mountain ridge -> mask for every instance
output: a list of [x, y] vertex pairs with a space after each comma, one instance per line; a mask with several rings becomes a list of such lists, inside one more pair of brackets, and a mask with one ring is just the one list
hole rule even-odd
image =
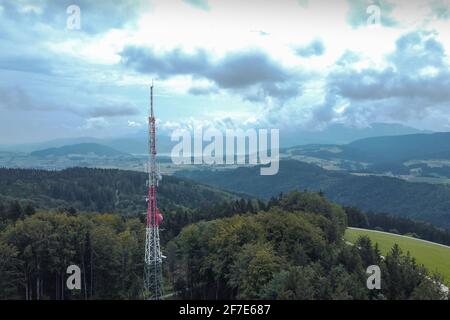
[[38, 157], [59, 156], [82, 155], [88, 155], [105, 156], [109, 157], [114, 156], [124, 156], [128, 154], [123, 152], [107, 146], [97, 143], [80, 143], [78, 144], [67, 145], [60, 147], [50, 148], [34, 151], [29, 154], [32, 156]]
[[[364, 128], [349, 127], [341, 124], [334, 124], [321, 131], [297, 130], [286, 129], [281, 131], [280, 140], [280, 146], [284, 148], [291, 147], [298, 145], [303, 145], [315, 143], [326, 144], [339, 144], [348, 143], [357, 139], [377, 136], [396, 135], [401, 135], [413, 133], [429, 133], [432, 131], [425, 131], [397, 124], [379, 123], [373, 123], [371, 126]], [[41, 142], [10, 145], [0, 145], [0, 151], [27, 152], [31, 152], [42, 149], [60, 147], [66, 145], [82, 143], [99, 143], [116, 149], [120, 151], [132, 154], [143, 154], [147, 152], [147, 133], [144, 131], [133, 134], [115, 137], [96, 138], [94, 137], [79, 137], [49, 140]], [[157, 135], [157, 147], [159, 153], [169, 153], [175, 143], [170, 140], [170, 132], [164, 132]]]

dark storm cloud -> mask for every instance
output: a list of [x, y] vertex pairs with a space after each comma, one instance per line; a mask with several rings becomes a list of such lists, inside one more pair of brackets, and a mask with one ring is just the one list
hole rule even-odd
[[215, 65], [211, 66], [205, 74], [209, 78], [216, 82], [220, 86], [224, 88], [240, 88], [249, 86], [260, 83], [264, 83], [283, 82], [287, 81], [290, 74], [274, 61], [269, 58], [265, 53], [258, 51], [248, 51], [246, 52], [242, 52], [232, 53], [227, 55]]
[[222, 59], [210, 67], [204, 76], [213, 81], [221, 88], [232, 90], [240, 94], [244, 99], [255, 102], [262, 101], [267, 97], [271, 97], [276, 99], [280, 102], [284, 102], [299, 95], [301, 92], [300, 78], [304, 77], [301, 71], [287, 70], [269, 57], [263, 51], [247, 51], [228, 54]]
[[[435, 38], [435, 34], [431, 32], [419, 31], [405, 34], [397, 40], [395, 51], [388, 55], [386, 61], [389, 65], [383, 69], [367, 68], [359, 70], [352, 67], [352, 62], [359, 59], [357, 54], [346, 52], [334, 71], [330, 73], [327, 79], [327, 91], [324, 103], [316, 107], [316, 121], [321, 123], [325, 119], [342, 116], [354, 122], [364, 122], [369, 123], [382, 118], [386, 120], [404, 120], [410, 118], [420, 118], [436, 111], [444, 112], [450, 100], [450, 68], [445, 62], [446, 56], [443, 47]], [[336, 106], [344, 104], [348, 102], [348, 106], [342, 114], [338, 115], [335, 110]]]
[[[159, 53], [150, 48], [128, 47], [121, 52], [122, 64], [142, 73], [153, 74], [163, 78], [180, 75], [190, 75], [195, 78], [205, 78], [213, 82], [218, 88], [231, 90], [241, 94], [246, 100], [262, 100], [266, 97], [272, 97], [282, 100], [291, 98], [299, 94], [300, 86], [296, 82], [298, 75], [284, 68], [261, 51], [257, 50], [237, 52], [233, 52], [218, 60], [214, 61], [205, 50], [199, 49], [189, 54], [178, 48], [167, 52]], [[201, 90], [194, 89], [193, 94], [200, 94]], [[208, 89], [205, 93], [212, 93]]]
[[312, 42], [305, 46], [301, 46], [294, 49], [295, 53], [300, 56], [303, 57], [319, 56], [323, 55], [325, 51], [325, 47], [323, 43], [320, 39], [316, 39], [312, 41]]
[[122, 63], [141, 73], [156, 74], [162, 78], [166, 78], [170, 76], [181, 75], [197, 75], [199, 76], [205, 74], [210, 67], [209, 57], [204, 50], [199, 49], [192, 53], [187, 53], [178, 48], [172, 50], [163, 54], [156, 53], [153, 49], [130, 46], [121, 51]]

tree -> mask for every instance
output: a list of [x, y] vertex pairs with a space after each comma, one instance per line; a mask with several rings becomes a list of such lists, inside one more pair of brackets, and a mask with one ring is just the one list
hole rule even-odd
[[27, 204], [24, 209], [23, 212], [23, 213], [25, 216], [29, 216], [33, 215], [36, 211], [34, 207], [30, 204]]
[[380, 255], [378, 249], [378, 245], [377, 243], [375, 248], [374, 248], [370, 239], [368, 236], [362, 236], [357, 239], [355, 245], [359, 250], [359, 254], [361, 257], [363, 265], [366, 269], [368, 266], [375, 265], [379, 265], [380, 261]]
[[298, 267], [291, 267], [276, 274], [270, 282], [265, 288], [263, 298], [270, 299], [293, 300], [314, 300], [317, 296], [317, 281], [319, 277], [318, 271], [315, 270], [315, 267], [321, 269], [317, 266], [311, 265], [312, 266]]
[[7, 217], [12, 220], [15, 221], [21, 218], [23, 213], [22, 210], [22, 208], [20, 204], [16, 199], [15, 201], [11, 202], [7, 211]]
[[19, 252], [15, 246], [0, 241], [0, 300], [7, 299], [16, 299], [20, 298], [18, 287], [20, 286], [23, 281], [21, 277], [21, 273], [20, 271], [22, 262], [18, 258]]
[[247, 299], [257, 299], [262, 297], [265, 287], [273, 277], [274, 274], [279, 271], [281, 263], [281, 259], [275, 255], [270, 245], [248, 244], [242, 250], [238, 256], [232, 268], [232, 273], [230, 281], [238, 288], [238, 298]]
[[439, 276], [435, 276], [429, 279], [423, 279], [420, 283], [414, 290], [411, 295], [411, 299], [416, 300], [442, 300], [446, 298], [446, 294], [443, 291], [441, 287], [441, 283], [443, 283], [443, 278]]

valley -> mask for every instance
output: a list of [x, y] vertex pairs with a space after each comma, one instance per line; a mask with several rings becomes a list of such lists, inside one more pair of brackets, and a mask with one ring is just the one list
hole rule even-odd
[[292, 190], [307, 190], [324, 193], [326, 197], [342, 205], [352, 205], [368, 211], [388, 213], [429, 222], [444, 228], [450, 228], [450, 186], [443, 184], [411, 183], [397, 178], [381, 176], [358, 176], [346, 172], [326, 170], [314, 165], [294, 160], [281, 160], [280, 165], [280, 172], [274, 177], [263, 177], [259, 175], [258, 167], [240, 168], [233, 170], [216, 171], [212, 170], [178, 171], [176, 175], [236, 192], [240, 192], [264, 199], [269, 199], [282, 193]]

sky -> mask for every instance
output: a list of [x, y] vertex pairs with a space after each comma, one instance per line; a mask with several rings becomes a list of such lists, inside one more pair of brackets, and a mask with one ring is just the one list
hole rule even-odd
[[271, 1], [197, 0], [165, 0], [161, 1], [131, 0], [118, 1], [108, 0], [0, 0], [0, 144], [27, 143], [67, 137], [107, 137], [129, 135], [145, 130], [149, 99], [149, 85], [153, 80], [156, 113], [160, 132], [169, 134], [177, 128], [192, 128], [197, 126], [223, 128], [276, 128], [282, 130], [300, 129], [316, 131], [337, 123], [352, 127], [366, 127], [378, 122], [397, 123], [425, 130], [450, 131], [450, 1], [440, 0], [383, 1], [347, 0], [326, 1], [290, 0]]

